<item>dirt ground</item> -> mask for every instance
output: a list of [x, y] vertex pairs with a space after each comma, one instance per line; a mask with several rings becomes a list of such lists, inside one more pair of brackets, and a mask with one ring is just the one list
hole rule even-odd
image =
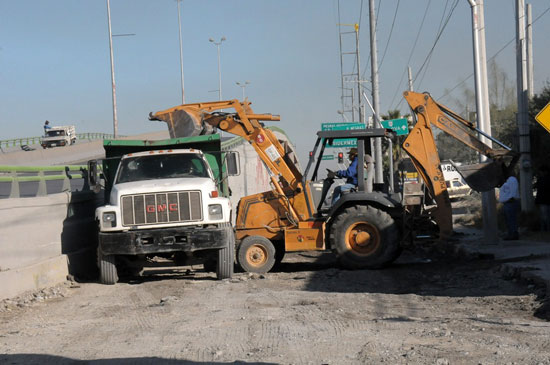
[[237, 273], [232, 280], [216, 281], [214, 274], [204, 272], [201, 266], [146, 272], [144, 276], [125, 280], [114, 286], [74, 282], [0, 303], [0, 363], [12, 364], [129, 363], [135, 364], [226, 363], [337, 364], [345, 363], [370, 364], [384, 363], [395, 364], [550, 364], [550, 323], [543, 290], [531, 284], [503, 277], [496, 263], [487, 259], [449, 261], [406, 253], [392, 266], [383, 270], [344, 271], [339, 268], [330, 254], [308, 254], [288, 254], [279, 270], [265, 275]]

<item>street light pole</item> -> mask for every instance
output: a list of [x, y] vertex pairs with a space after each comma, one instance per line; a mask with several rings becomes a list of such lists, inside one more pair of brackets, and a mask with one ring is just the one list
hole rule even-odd
[[177, 4], [178, 17], [179, 35], [179, 39], [180, 61], [180, 66], [181, 82], [182, 104], [185, 104], [184, 85], [184, 80], [183, 61], [182, 40], [181, 22], [180, 9], [180, 1], [184, 1], [182, 0], [176, 0]]
[[113, 49], [112, 44], [111, 16], [110, 11], [110, 0], [105, 0], [107, 1], [108, 23], [109, 40], [110, 54], [111, 77], [112, 85], [112, 94], [113, 116], [113, 133], [115, 140], [118, 136], [118, 122], [117, 118], [116, 95], [116, 91], [114, 71]]
[[222, 42], [226, 40], [227, 39], [223, 36], [220, 40], [219, 42], [215, 42], [214, 39], [210, 38], [209, 41], [213, 43], [213, 44], [217, 46], [218, 65], [219, 83], [219, 87], [218, 91], [219, 95], [219, 99], [221, 102], [222, 98], [222, 91], [221, 74], [220, 55], [220, 46]]
[[242, 89], [242, 99], [244, 102], [245, 98], [245, 88], [251, 83], [248, 81], [243, 82], [245, 83], [236, 82], [236, 85], [240, 86]]

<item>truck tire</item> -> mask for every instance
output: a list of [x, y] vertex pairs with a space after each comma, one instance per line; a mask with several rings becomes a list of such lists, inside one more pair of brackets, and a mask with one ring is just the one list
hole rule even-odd
[[102, 284], [113, 285], [117, 283], [118, 279], [118, 274], [117, 269], [115, 265], [115, 255], [103, 255], [100, 249], [98, 248], [97, 256], [98, 260], [99, 271], [100, 277], [100, 281]]
[[228, 238], [226, 243], [226, 247], [218, 251], [218, 258], [216, 266], [216, 276], [219, 280], [232, 278], [234, 271], [235, 249], [235, 237], [233, 229], [230, 223], [227, 223], [225, 226], [227, 233]]
[[370, 206], [363, 205], [346, 208], [335, 218], [330, 230], [330, 238], [333, 250], [335, 251], [340, 262], [346, 269], [375, 269], [383, 267], [394, 261], [397, 257], [400, 249], [398, 228], [393, 219], [388, 213]]
[[247, 272], [258, 273], [265, 273], [270, 271], [274, 266], [276, 259], [276, 251], [272, 242], [268, 239], [262, 236], [248, 236], [242, 240], [238, 248], [238, 262], [242, 269]]

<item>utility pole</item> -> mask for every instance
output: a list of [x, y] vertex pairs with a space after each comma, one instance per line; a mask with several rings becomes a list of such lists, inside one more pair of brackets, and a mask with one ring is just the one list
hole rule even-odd
[[183, 61], [182, 40], [181, 22], [180, 9], [180, 1], [184, 1], [182, 0], [176, 0], [177, 4], [178, 19], [179, 33], [179, 42], [180, 60], [180, 64], [181, 84], [182, 104], [185, 104], [184, 85], [184, 80]]
[[[374, 115], [374, 128], [380, 128], [380, 121], [378, 117], [379, 113], [379, 92], [378, 71], [377, 56], [376, 33], [376, 17], [374, 5], [374, 0], [369, 0], [369, 10], [370, 32], [371, 60], [371, 72], [372, 90], [373, 108], [375, 112]], [[374, 181], [377, 183], [383, 183], [383, 167], [382, 150], [381, 137], [376, 138], [374, 143], [375, 155], [374, 159], [375, 165], [375, 177]]]
[[522, 212], [529, 212], [533, 210], [534, 206], [532, 191], [532, 174], [530, 152], [530, 134], [528, 120], [528, 97], [527, 62], [525, 32], [525, 0], [516, 0], [516, 55], [517, 77], [517, 87], [518, 109], [517, 120], [519, 135], [519, 140], [520, 158], [519, 162], [520, 170], [520, 192], [521, 208]]
[[[478, 119], [478, 126], [480, 130], [489, 136], [491, 135], [491, 127], [489, 103], [486, 55], [484, 13], [484, 5], [483, 0], [468, 0], [471, 6], [472, 20], [472, 35], [474, 50], [474, 66], [476, 98], [476, 107]], [[495, 190], [493, 189], [482, 193], [482, 210], [484, 237], [486, 243], [495, 243], [499, 241], [498, 233]], [[489, 146], [493, 146], [491, 140], [482, 135], [480, 140]], [[481, 154], [480, 161], [484, 162], [488, 159]]]
[[116, 92], [115, 80], [114, 67], [113, 51], [112, 40], [111, 19], [110, 4], [110, 0], [107, 0], [108, 25], [109, 40], [110, 56], [111, 74], [112, 88], [112, 95], [113, 117], [113, 131], [114, 139], [118, 138], [118, 124], [117, 115]]
[[217, 48], [218, 69], [219, 82], [218, 91], [219, 99], [221, 102], [222, 98], [222, 89], [221, 72], [220, 51], [220, 47], [221, 43], [227, 39], [223, 35], [219, 42], [215, 42], [213, 38], [210, 38], [209, 41], [214, 44]]
[[[354, 24], [354, 28], [356, 37], [356, 50], [357, 72], [357, 79], [358, 95], [361, 95], [361, 80], [360, 69], [361, 71], [360, 65], [360, 61], [359, 40], [359, 24], [355, 23], [357, 24]], [[365, 123], [364, 116], [362, 108], [362, 100], [363, 99], [359, 98], [359, 104], [358, 102], [359, 112], [359, 122], [361, 123]]]
[[526, 33], [527, 39], [527, 62], [528, 66], [527, 71], [528, 84], [527, 82], [528, 90], [528, 97], [529, 99], [533, 98], [534, 94], [534, 77], [533, 54], [533, 50], [532, 43], [533, 39], [532, 30], [532, 4], [527, 4], [527, 35]]

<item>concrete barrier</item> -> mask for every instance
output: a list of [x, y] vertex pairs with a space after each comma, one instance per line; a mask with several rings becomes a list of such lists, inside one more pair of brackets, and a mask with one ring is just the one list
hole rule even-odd
[[100, 200], [93, 192], [66, 193], [33, 198], [4, 199], [0, 201], [0, 299], [16, 296], [26, 291], [44, 288], [64, 281], [69, 273], [82, 276], [95, 268], [95, 249], [96, 243], [94, 215], [93, 211]]

